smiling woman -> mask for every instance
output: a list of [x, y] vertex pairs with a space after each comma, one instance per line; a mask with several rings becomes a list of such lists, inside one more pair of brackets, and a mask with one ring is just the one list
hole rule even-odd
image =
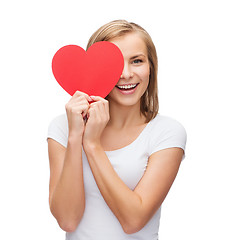
[[[140, 100], [146, 91], [149, 83], [150, 68], [148, 59], [148, 55], [146, 46], [144, 42], [139, 34], [134, 32], [112, 39], [111, 42], [118, 46], [122, 53], [124, 58], [124, 67], [123, 72], [119, 81], [114, 89], [110, 93], [107, 98], [110, 101], [114, 101], [127, 106], [132, 105], [136, 105], [137, 108], [140, 109]], [[128, 96], [123, 98], [122, 94]]]
[[[157, 115], [159, 106], [158, 103], [158, 86], [157, 81], [158, 61], [155, 46], [150, 36], [147, 31], [137, 24], [135, 23], [130, 23], [124, 20], [117, 20], [106, 24], [99, 28], [91, 37], [88, 42], [87, 49], [96, 42], [103, 41], [110, 41], [116, 40], [129, 34], [138, 35], [139, 41], [144, 43], [144, 51], [146, 51], [144, 56], [148, 62], [149, 66], [150, 73], [149, 78], [149, 85], [147, 89], [141, 98], [140, 103], [141, 101], [140, 108], [141, 112], [146, 118], [147, 123]], [[133, 61], [135, 60], [139, 62], [139, 60], [142, 61], [142, 59], [137, 59], [139, 52], [134, 53], [137, 54], [131, 56]]]
[[[49, 126], [48, 137], [50, 168], [50, 182], [49, 201], [51, 211], [62, 229], [66, 231], [66, 239], [77, 240], [101, 239], [110, 240], [134, 239], [143, 240], [158, 240], [158, 235], [161, 206], [177, 174], [181, 161], [184, 157], [184, 152], [186, 141], [186, 133], [184, 127], [176, 120], [158, 114], [157, 79], [157, 57], [155, 48], [149, 35], [144, 29], [137, 25], [123, 20], [108, 23], [95, 32], [89, 41], [88, 47], [98, 41], [109, 41], [115, 44], [121, 50], [124, 60], [124, 67], [121, 77], [116, 85], [105, 99], [98, 96], [89, 96], [85, 93], [77, 91], [75, 93], [66, 105], [66, 114], [56, 117]], [[83, 118], [87, 118], [86, 123]]]

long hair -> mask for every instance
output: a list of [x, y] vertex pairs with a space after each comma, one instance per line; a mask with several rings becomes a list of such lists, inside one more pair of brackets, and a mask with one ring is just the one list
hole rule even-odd
[[158, 63], [156, 49], [152, 40], [150, 36], [145, 29], [138, 25], [134, 23], [123, 20], [116, 20], [106, 24], [101, 27], [95, 32], [93, 34], [90, 38], [87, 45], [87, 49], [96, 42], [103, 41], [109, 41], [115, 38], [120, 37], [126, 34], [135, 32], [139, 33], [143, 40], [146, 45], [148, 54], [148, 59], [150, 67], [149, 83], [147, 88], [145, 92], [142, 96], [140, 100], [140, 110], [142, 114], [146, 117], [146, 122], [148, 122], [154, 118], [157, 114], [159, 109], [158, 96], [157, 74], [158, 68]]

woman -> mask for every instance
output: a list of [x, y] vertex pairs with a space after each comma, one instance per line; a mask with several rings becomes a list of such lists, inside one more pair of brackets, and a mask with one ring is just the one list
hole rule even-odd
[[[66, 114], [56, 117], [49, 126], [48, 143], [50, 166], [50, 181], [49, 200], [51, 212], [66, 233], [66, 239], [83, 240], [97, 239], [121, 240], [126, 239], [153, 240], [158, 239], [158, 235], [161, 205], [167, 194], [175, 178], [184, 155], [184, 151], [186, 140], [186, 133], [182, 125], [173, 119], [158, 114], [157, 77], [157, 59], [155, 47], [148, 33], [138, 25], [121, 20], [108, 23], [95, 32], [89, 40], [88, 48], [94, 43], [100, 41], [109, 41], [118, 46], [124, 56], [124, 68], [118, 83], [105, 99], [97, 96], [89, 96], [85, 93], [77, 91], [66, 105]], [[84, 118], [88, 118], [85, 124]]]

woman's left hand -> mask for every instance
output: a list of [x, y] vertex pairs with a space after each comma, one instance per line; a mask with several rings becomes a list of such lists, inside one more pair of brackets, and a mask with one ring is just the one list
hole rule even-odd
[[88, 146], [100, 145], [101, 143], [100, 144], [101, 135], [108, 122], [110, 118], [109, 113], [109, 102], [105, 99], [101, 97], [97, 96], [91, 96], [91, 97], [95, 102], [91, 103], [89, 107], [87, 116], [88, 118], [86, 123], [85, 130], [83, 136], [83, 147], [85, 151]]

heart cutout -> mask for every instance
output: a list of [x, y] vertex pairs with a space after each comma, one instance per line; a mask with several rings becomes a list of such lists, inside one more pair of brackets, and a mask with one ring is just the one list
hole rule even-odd
[[61, 48], [56, 52], [52, 60], [52, 70], [55, 78], [62, 88], [72, 96], [77, 90], [86, 93], [90, 96], [99, 96], [105, 98], [111, 91], [118, 82], [123, 70], [124, 64], [123, 56], [119, 48], [114, 43], [104, 41], [94, 43], [87, 51], [76, 45], [68, 45]]

